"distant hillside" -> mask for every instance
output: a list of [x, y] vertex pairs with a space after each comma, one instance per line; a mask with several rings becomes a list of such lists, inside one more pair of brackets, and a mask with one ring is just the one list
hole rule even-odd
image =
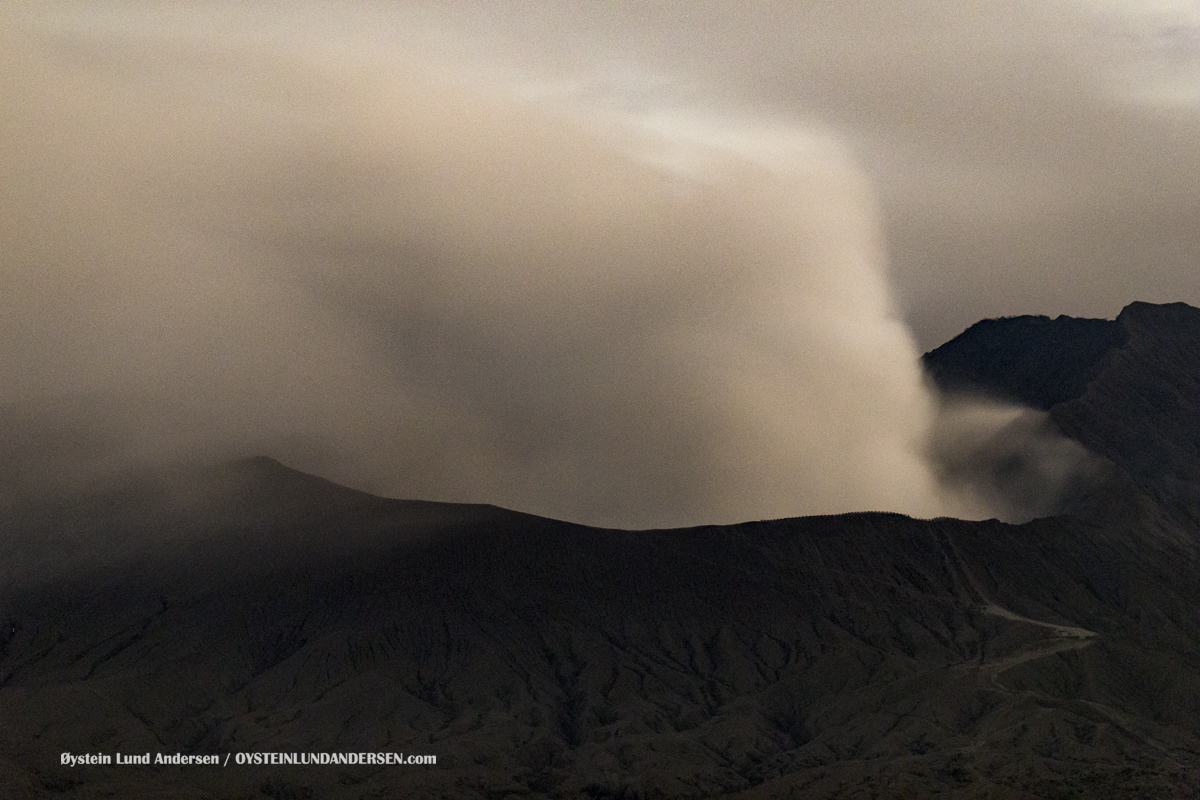
[[1017, 317], [979, 322], [959, 336], [924, 356], [925, 368], [940, 388], [949, 392], [976, 392], [1046, 410], [1062, 432], [1109, 460], [1145, 490], [1194, 519], [1200, 521], [1200, 310], [1181, 303], [1162, 305], [1132, 303], [1113, 321], [1069, 318]]
[[1128, 335], [1124, 327], [1115, 321], [1066, 317], [1022, 316], [986, 320], [976, 323], [961, 334], [923, 357], [924, 368], [941, 390], [950, 393], [978, 393], [1045, 411], [1060, 403], [1080, 396], [1102, 367], [1106, 358], [1127, 342]]

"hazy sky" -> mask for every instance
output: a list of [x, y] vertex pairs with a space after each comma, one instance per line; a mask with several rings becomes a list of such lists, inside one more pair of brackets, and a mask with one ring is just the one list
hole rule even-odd
[[445, 18], [501, 51], [508, 61], [539, 75], [559, 71], [578, 77], [579, 90], [649, 114], [673, 103], [767, 118], [830, 132], [851, 148], [881, 201], [892, 280], [903, 312], [924, 350], [935, 346], [981, 317], [1030, 313], [1112, 317], [1130, 300], [1200, 302], [1200, 42], [1200, 3], [1195, 0], [866, 0], [739, 3], [632, 2], [523, 3], [481, 7], [451, 2], [438, 4]]
[[1200, 2], [850, 0], [776, 3], [652, 2], [446, 3], [0, 3], [0, 400], [21, 415], [41, 406], [81, 427], [102, 426], [122, 454], [267, 452], [351, 484], [397, 496], [489, 502], [565, 518], [632, 527], [882, 508], [917, 514], [972, 513], [940, 489], [923, 453], [939, 412], [916, 367], [917, 356], [981, 317], [1033, 313], [1112, 317], [1130, 300], [1200, 302]]

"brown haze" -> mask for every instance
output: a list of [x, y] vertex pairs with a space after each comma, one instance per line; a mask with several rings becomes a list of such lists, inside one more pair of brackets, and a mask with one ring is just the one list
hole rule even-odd
[[1109, 315], [1129, 299], [1195, 299], [1197, 184], [1195, 105], [1165, 91], [1161, 70], [1130, 84], [1129, 43], [1142, 34], [1118, 5], [987, 3], [968, 13], [947, 2], [777, 4], [570, 4], [456, 15], [457, 4], [233, 6], [52, 5], [0, 15], [0, 398], [16, 418], [67, 421], [42, 469], [95, 461], [272, 453], [299, 467], [388, 495], [491, 503], [591, 523], [648, 527], [878, 508], [927, 515], [996, 512], [946, 498], [924, 456], [937, 408], [921, 383], [916, 346], [901, 313], [925, 335], [947, 336], [982, 314], [1052, 311]]

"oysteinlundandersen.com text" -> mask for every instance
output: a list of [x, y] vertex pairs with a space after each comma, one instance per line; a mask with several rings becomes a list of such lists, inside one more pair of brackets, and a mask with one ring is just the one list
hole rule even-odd
[[380, 766], [411, 765], [436, 765], [436, 755], [407, 755], [391, 752], [241, 752], [221, 754], [197, 755], [176, 753], [164, 754], [93, 753], [75, 754], [64, 752], [60, 758], [60, 764], [68, 766], [137, 765], [212, 765], [227, 766], [231, 759], [238, 765], [296, 765], [300, 766], [357, 765]]

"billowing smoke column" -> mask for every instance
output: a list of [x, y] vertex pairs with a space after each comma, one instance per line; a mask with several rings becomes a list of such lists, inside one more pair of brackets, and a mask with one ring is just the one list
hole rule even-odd
[[952, 513], [921, 453], [934, 410], [921, 381], [916, 350], [891, 304], [871, 190], [845, 150], [828, 134], [693, 114], [631, 114], [443, 64], [425, 56], [354, 57], [353, 40], [257, 32], [253, 18], [216, 28], [31, 21], [14, 17], [0, 46], [0, 216], [0, 391], [12, 414], [69, 408], [79, 433], [61, 452], [95, 461], [208, 458], [266, 452], [336, 480], [393, 496], [489, 503], [593, 524], [651, 527], [874, 509], [925, 515]]
[[958, 394], [942, 398], [930, 437], [929, 455], [946, 495], [955, 498], [961, 516], [969, 518], [991, 516], [1010, 522], [1022, 522], [1056, 513], [1082, 511], [1086, 503], [1104, 489], [1114, 477], [1111, 464], [1062, 434], [1047, 413], [977, 396]]

